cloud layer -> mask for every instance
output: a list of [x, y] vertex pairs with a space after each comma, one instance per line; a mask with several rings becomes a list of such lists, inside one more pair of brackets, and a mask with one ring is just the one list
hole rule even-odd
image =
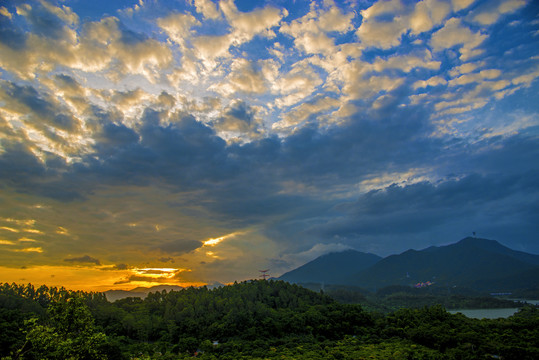
[[315, 1], [291, 6], [272, 1], [257, 5], [205, 0], [170, 5], [143, 1], [131, 7], [89, 13], [77, 2], [9, 1], [0, 6], [0, 222], [0, 252], [3, 280], [19, 281], [23, 267], [85, 268], [86, 276], [103, 278], [103, 286], [143, 285], [148, 273], [133, 270], [177, 267], [154, 281], [177, 283], [227, 281], [256, 277], [258, 268], [271, 266], [275, 275], [327, 251], [353, 248], [385, 255], [405, 250], [456, 241], [474, 231], [520, 250], [538, 253], [539, 191], [538, 145], [539, 9], [535, 3], [521, 0], [443, 0], [356, 2]]

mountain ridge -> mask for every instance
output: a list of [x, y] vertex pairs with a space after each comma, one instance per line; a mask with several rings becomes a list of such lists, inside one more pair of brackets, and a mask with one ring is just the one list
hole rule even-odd
[[299, 282], [308, 283], [306, 282], [323, 283], [335, 283], [344, 278], [348, 274], [360, 271], [374, 264], [382, 259], [380, 256], [374, 254], [361, 252], [356, 250], [349, 249], [342, 251], [325, 254], [299, 267], [284, 274], [276, 279], [294, 283]]
[[[420, 250], [411, 249], [379, 259], [370, 265], [351, 273], [352, 266], [344, 264], [342, 253], [329, 253], [282, 275], [279, 279], [301, 283], [320, 283], [355, 286], [373, 290], [392, 285], [412, 286], [418, 283], [428, 282], [447, 287], [469, 287], [481, 291], [509, 291], [539, 285], [539, 255], [527, 253], [511, 249], [494, 240], [471, 237], [467, 237], [455, 243], [439, 246], [433, 246]], [[331, 276], [324, 277], [319, 274], [329, 267], [323, 261], [329, 257], [332, 261]]]

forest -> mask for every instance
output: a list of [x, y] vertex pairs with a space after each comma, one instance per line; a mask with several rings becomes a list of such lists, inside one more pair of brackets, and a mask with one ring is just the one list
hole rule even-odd
[[[527, 303], [506, 298], [509, 296], [497, 297], [469, 288], [460, 287], [456, 288], [449, 288], [441, 286], [432, 286], [421, 288], [399, 285], [392, 285], [381, 288], [374, 292], [357, 287], [344, 285], [330, 285], [324, 285], [323, 291], [327, 295], [341, 303], [354, 304], [360, 304], [362, 308], [368, 311], [380, 312], [386, 314], [402, 308], [419, 308], [427, 306], [440, 305], [449, 310], [464, 309], [479, 309], [512, 308], [525, 306]], [[510, 294], [511, 298], [517, 297], [521, 299], [527, 298], [534, 299], [538, 297], [537, 291], [523, 293], [530, 296], [518, 296], [518, 294]], [[320, 291], [320, 284], [313, 283], [299, 284], [314, 291]]]
[[52, 287], [2, 283], [0, 290], [0, 359], [4, 360], [25, 359], [83, 360], [98, 359], [244, 359], [539, 359], [539, 310], [532, 306], [524, 306], [514, 315], [506, 319], [484, 320], [471, 319], [459, 314], [451, 314], [441, 305], [399, 309], [386, 313], [364, 309], [361, 305], [338, 302], [321, 291], [316, 292], [284, 281], [254, 280], [211, 289], [205, 287], [150, 293], [145, 299], [127, 298], [110, 303], [102, 293], [74, 291]]

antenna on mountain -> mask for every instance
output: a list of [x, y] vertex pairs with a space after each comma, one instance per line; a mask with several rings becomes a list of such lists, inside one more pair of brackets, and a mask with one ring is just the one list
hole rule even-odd
[[266, 280], [270, 275], [266, 273], [270, 270], [268, 269], [264, 270], [259, 270], [259, 272], [263, 273], [259, 276], [262, 278], [264, 279], [262, 280]]
[[472, 232], [474, 238], [476, 238], [476, 232], [474, 232], [476, 231]]

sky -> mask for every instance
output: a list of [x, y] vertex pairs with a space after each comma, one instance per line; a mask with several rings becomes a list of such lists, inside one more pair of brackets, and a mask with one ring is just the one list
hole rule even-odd
[[0, 1], [0, 282], [30, 283], [98, 291], [167, 284], [183, 286], [222, 283], [258, 278], [263, 268], [275, 277], [325, 253], [353, 249], [382, 256], [456, 242], [473, 233], [518, 250], [539, 254], [539, 3], [531, 0], [380, 0], [311, 1], [158, 0], [134, 1], [72, 0], [12, 1]]

